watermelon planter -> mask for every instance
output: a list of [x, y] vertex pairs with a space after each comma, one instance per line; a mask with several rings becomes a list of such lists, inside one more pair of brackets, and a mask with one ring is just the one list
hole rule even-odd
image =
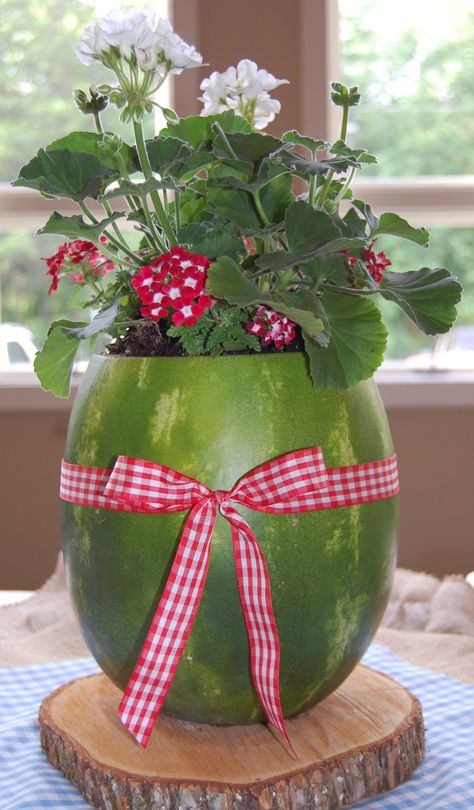
[[[344, 392], [314, 389], [308, 374], [305, 357], [300, 353], [274, 354], [185, 358], [134, 358], [94, 356], [81, 384], [72, 413], [65, 455], [66, 461], [80, 465], [110, 468], [119, 454], [160, 462], [204, 483], [212, 489], [230, 489], [241, 476], [269, 459], [300, 448], [321, 445], [328, 468], [386, 459], [393, 451], [386, 415], [372, 380]], [[267, 515], [238, 507], [260, 541], [270, 573], [273, 603], [281, 647], [280, 689], [284, 716], [291, 716], [310, 707], [335, 689], [352, 671], [372, 639], [387, 602], [395, 561], [397, 501], [394, 497], [357, 506], [290, 515]], [[186, 514], [148, 515], [111, 511], [64, 503], [64, 553], [69, 586], [87, 644], [103, 671], [123, 690], [128, 682], [170, 569]], [[191, 721], [222, 724], [258, 723], [265, 718], [251, 680], [248, 640], [238, 593], [229, 524], [219, 515], [214, 532], [209, 572], [198, 614], [164, 705], [166, 714]]]

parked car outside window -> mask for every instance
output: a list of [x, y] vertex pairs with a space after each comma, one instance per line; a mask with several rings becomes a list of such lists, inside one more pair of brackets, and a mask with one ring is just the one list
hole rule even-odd
[[29, 329], [19, 324], [9, 323], [0, 324], [0, 372], [13, 372], [32, 371], [35, 355], [38, 349], [33, 340], [32, 335]]

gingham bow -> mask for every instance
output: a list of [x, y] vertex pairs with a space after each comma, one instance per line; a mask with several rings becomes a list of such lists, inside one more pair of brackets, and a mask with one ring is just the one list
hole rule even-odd
[[271, 599], [270, 579], [262, 551], [252, 530], [232, 504], [240, 504], [256, 511], [271, 513], [291, 513], [354, 505], [395, 495], [398, 491], [398, 482], [396, 457], [365, 464], [326, 470], [321, 448], [317, 447], [289, 453], [266, 463], [243, 476], [230, 491], [212, 491], [203, 484], [168, 467], [143, 460], [119, 456], [112, 471], [78, 466], [62, 462], [61, 499], [91, 506], [145, 513], [165, 513], [190, 510], [168, 578], [141, 652], [119, 708], [120, 719], [144, 748], [172, 681], [197, 612], [204, 587], [210, 558], [210, 547], [217, 509], [230, 522], [239, 593], [249, 639], [252, 675], [257, 693], [268, 720], [285, 738], [290, 745], [282, 714], [279, 692], [280, 648]]

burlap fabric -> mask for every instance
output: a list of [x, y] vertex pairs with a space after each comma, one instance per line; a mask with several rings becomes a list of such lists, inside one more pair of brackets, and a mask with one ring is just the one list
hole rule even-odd
[[[376, 642], [385, 645], [402, 658], [416, 665], [441, 672], [465, 682], [474, 684], [474, 588], [462, 577], [447, 577], [442, 580], [426, 574], [398, 568], [390, 601], [382, 625], [376, 636]], [[48, 661], [81, 657], [89, 655], [81, 636], [68, 596], [61, 556], [54, 574], [31, 598], [20, 604], [0, 608], [0, 667], [18, 664], [35, 664]]]

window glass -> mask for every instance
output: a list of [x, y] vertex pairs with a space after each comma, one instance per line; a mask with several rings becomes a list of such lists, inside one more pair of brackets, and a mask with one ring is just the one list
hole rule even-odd
[[[16, 177], [20, 168], [32, 159], [39, 148], [75, 130], [94, 130], [93, 118], [80, 113], [73, 100], [73, 89], [88, 90], [91, 84], [113, 81], [113, 74], [98, 64], [84, 66], [75, 55], [75, 48], [87, 25], [114, 8], [150, 7], [148, 0], [116, 0], [112, 5], [106, 0], [1, 0], [0, 41], [2, 45], [0, 65], [0, 194], [7, 196], [11, 192], [8, 183]], [[47, 236], [36, 236], [22, 228], [21, 219], [15, 231], [0, 233], [0, 324], [17, 324], [26, 327], [35, 343], [41, 345], [52, 320], [64, 317], [65, 311], [71, 320], [83, 320], [84, 310], [74, 306], [74, 297], [77, 293], [72, 282], [62, 280], [57, 291], [48, 296], [49, 280], [45, 276], [47, 268], [41, 258], [53, 255], [66, 238]], [[102, 126], [130, 139], [130, 128], [121, 124], [116, 107], [111, 107], [102, 114]], [[162, 116], [144, 118], [145, 135], [150, 138], [163, 124]], [[168, 0], [154, 0], [153, 9], [162, 17], [168, 17]], [[4, 354], [10, 364], [20, 361], [18, 351], [13, 345], [7, 348], [4, 343]], [[169, 82], [160, 91], [158, 101], [165, 106], [169, 106]], [[91, 352], [85, 343], [81, 350], [83, 359]], [[38, 193], [34, 207], [36, 219], [40, 197]], [[138, 245], [138, 235], [131, 235], [132, 244]], [[62, 200], [57, 200], [57, 209], [61, 210]], [[49, 218], [45, 210], [44, 223]]]
[[[72, 291], [61, 284], [55, 293], [48, 296], [49, 283], [45, 275], [47, 268], [41, 258], [54, 254], [62, 237], [46, 236], [36, 237], [30, 233], [17, 231], [9, 234], [0, 234], [0, 323], [19, 323], [29, 328], [36, 343], [40, 345], [45, 337], [50, 320], [62, 317]], [[77, 318], [80, 321], [80, 313], [76, 312]]]
[[[75, 53], [75, 48], [87, 25], [113, 8], [144, 7], [151, 5], [145, 0], [135, 0], [127, 4], [117, 0], [112, 4], [82, 0], [2, 0], [0, 19], [0, 40], [2, 44], [0, 73], [0, 181], [9, 182], [17, 176], [19, 169], [35, 155], [38, 149], [74, 130], [94, 130], [93, 116], [80, 114], [73, 100], [72, 91], [77, 88], [88, 90], [90, 85], [113, 81], [113, 74], [97, 63], [87, 66], [81, 63]], [[110, 107], [103, 116], [104, 127], [123, 135], [125, 131], [116, 108]], [[146, 137], [152, 137], [155, 127], [152, 115], [144, 119]], [[167, 16], [167, 3], [163, 0], [154, 1], [153, 8], [162, 16]]]
[[350, 85], [358, 85], [362, 93], [361, 105], [353, 110], [350, 141], [376, 154], [380, 164], [364, 169], [364, 176], [396, 177], [401, 176], [474, 174], [474, 0], [376, 0], [339, 0], [342, 78]]
[[[442, 355], [438, 356], [437, 365], [441, 368], [474, 368], [474, 352], [471, 347], [474, 342], [474, 269], [472, 263], [472, 230], [468, 228], [461, 229], [435, 227], [429, 228], [431, 237], [429, 249], [421, 248], [411, 242], [385, 237], [378, 237], [375, 250], [383, 250], [393, 263], [389, 270], [400, 271], [419, 269], [424, 266], [435, 267], [448, 267], [459, 279], [464, 287], [462, 302], [458, 307], [458, 316], [456, 324], [449, 336], [428, 337], [419, 331], [397, 306], [390, 302], [378, 301], [383, 313], [383, 318], [389, 330], [389, 338], [386, 356], [388, 361], [401, 361], [408, 367], [429, 367], [433, 358], [429, 356], [434, 350], [438, 355], [442, 348]], [[463, 355], [459, 356], [460, 342], [463, 348]]]
[[20, 363], [29, 363], [29, 358], [26, 352], [19, 343], [13, 342], [7, 342], [7, 351], [9, 363], [13, 364]]

